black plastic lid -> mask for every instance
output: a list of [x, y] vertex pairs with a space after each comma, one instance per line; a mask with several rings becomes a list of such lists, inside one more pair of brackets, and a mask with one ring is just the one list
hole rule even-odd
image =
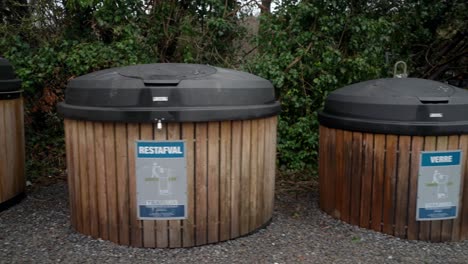
[[15, 77], [15, 73], [12, 66], [9, 61], [5, 59], [0, 57], [0, 100], [9, 99], [13, 99], [19, 97], [20, 93], [21, 85], [21, 81]]
[[69, 81], [66, 92], [65, 102], [59, 104], [59, 112], [67, 118], [100, 121], [147, 122], [162, 120], [166, 122], [237, 120], [251, 119], [276, 115], [280, 110], [279, 102], [275, 100], [274, 89], [269, 81], [248, 73], [203, 65], [191, 64], [149, 64], [107, 69], [82, 76]]
[[468, 133], [468, 90], [458, 88], [442, 83], [430, 80], [411, 78], [393, 78], [373, 80], [354, 84], [337, 90], [331, 93], [326, 100], [324, 110], [319, 113], [319, 121], [323, 126], [354, 131], [388, 134], [413, 135], [437, 135], [464, 134]]

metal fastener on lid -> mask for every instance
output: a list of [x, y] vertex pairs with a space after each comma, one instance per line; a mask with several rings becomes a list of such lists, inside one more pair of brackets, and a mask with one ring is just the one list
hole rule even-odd
[[[406, 78], [408, 77], [407, 70], [407, 66], [405, 62], [403, 61], [397, 61], [394, 66], [394, 75], [393, 73], [394, 78]], [[401, 73], [397, 73], [398, 67], [400, 65], [404, 66], [403, 67], [403, 72]]]

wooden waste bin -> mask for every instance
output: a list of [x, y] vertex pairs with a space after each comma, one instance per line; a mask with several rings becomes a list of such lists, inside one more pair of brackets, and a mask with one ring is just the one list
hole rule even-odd
[[25, 188], [24, 157], [24, 136], [23, 113], [23, 103], [21, 95], [21, 81], [15, 77], [15, 74], [11, 65], [6, 59], [0, 58], [0, 152], [0, 211], [4, 210], [18, 202], [24, 197]]
[[2, 146], [0, 149], [0, 212], [20, 201], [24, 196], [26, 182], [24, 176], [24, 136], [23, 113], [23, 100], [21, 97], [21, 81], [17, 79], [10, 63], [6, 59], [0, 58], [0, 146]]
[[[104, 70], [79, 77], [69, 82], [64, 103], [59, 104], [59, 110], [65, 117], [67, 160], [72, 225], [78, 232], [120, 244], [138, 247], [165, 248], [189, 247], [224, 241], [248, 234], [266, 225], [272, 217], [274, 194], [277, 116], [280, 108], [274, 96], [274, 90], [270, 82], [251, 74], [203, 65], [185, 64], [149, 64]], [[157, 148], [158, 144], [173, 144], [176, 155], [183, 152], [183, 158], [170, 167], [164, 158], [146, 159], [141, 157], [155, 155], [151, 146]], [[173, 175], [164, 178], [166, 172]], [[151, 162], [144, 168], [144, 162]]]
[[320, 128], [320, 160], [319, 164], [320, 192], [320, 206], [322, 210], [334, 217], [351, 224], [407, 239], [438, 242], [463, 240], [468, 238], [468, 168], [467, 164], [468, 146], [468, 91], [437, 82], [422, 79], [400, 78], [367, 81], [339, 89], [331, 93], [327, 99], [324, 110], [319, 114]]

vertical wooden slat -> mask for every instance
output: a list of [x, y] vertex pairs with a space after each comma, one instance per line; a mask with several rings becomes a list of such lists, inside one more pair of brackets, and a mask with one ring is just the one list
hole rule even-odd
[[344, 168], [343, 187], [344, 185], [343, 192], [343, 198], [344, 202], [343, 206], [343, 210], [341, 213], [341, 220], [346, 222], [350, 222], [350, 212], [351, 190], [352, 168], [353, 167], [352, 160], [352, 132], [348, 131], [344, 131]]
[[268, 118], [269, 124], [269, 132], [270, 132], [268, 144], [270, 145], [271, 151], [267, 154], [269, 154], [266, 158], [266, 162], [269, 168], [269, 173], [267, 176], [267, 192], [266, 190], [267, 196], [266, 202], [268, 205], [268, 209], [267, 220], [271, 218], [273, 214], [274, 206], [275, 194], [274, 196], [275, 186], [276, 164], [276, 158], [277, 148], [276, 150], [277, 142], [277, 126], [278, 118], [279, 117], [276, 116]]
[[96, 173], [96, 167], [95, 144], [94, 127], [93, 122], [88, 121], [85, 123], [86, 129], [86, 140], [86, 151], [87, 173], [88, 177], [89, 199], [89, 205], [90, 211], [89, 215], [90, 221], [90, 234], [94, 237], [99, 237], [99, 225], [98, 202], [97, 184]]
[[208, 206], [207, 211], [208, 217], [207, 221], [208, 233], [208, 237], [207, 239], [208, 243], [213, 243], [219, 241], [219, 161], [220, 157], [219, 148], [220, 141], [219, 132], [220, 134], [219, 127], [220, 126], [219, 122], [209, 122], [208, 127], [208, 175], [207, 179], [208, 193]]
[[258, 154], [258, 141], [259, 137], [258, 132], [258, 120], [251, 120], [251, 128], [250, 155], [251, 159], [250, 170], [250, 179], [249, 184], [250, 186], [248, 199], [249, 201], [249, 206], [250, 210], [249, 215], [249, 230], [254, 230], [256, 227], [256, 217], [258, 209], [257, 199], [257, 189], [258, 167], [258, 160], [257, 162]]
[[196, 207], [195, 205], [196, 213], [196, 245], [201, 245], [207, 243], [207, 164], [208, 160], [207, 153], [207, 123], [196, 123], [196, 148], [195, 172], [196, 184]]
[[15, 144], [17, 152], [16, 161], [15, 177], [17, 181], [16, 190], [15, 188], [17, 194], [24, 193], [26, 185], [25, 172], [25, 146], [24, 123], [24, 118], [23, 101], [23, 97], [14, 100], [15, 107], [14, 111], [15, 117], [14, 119], [15, 123]]
[[[454, 225], [455, 220], [453, 218], [452, 220], [448, 220], [442, 221], [441, 234], [441, 241], [450, 241], [452, 240], [452, 236]], [[459, 140], [459, 136], [454, 135], [448, 137], [447, 148], [447, 150], [458, 150]], [[460, 212], [458, 212], [458, 216], [460, 216]], [[460, 207], [457, 209], [460, 210]]]
[[109, 226], [109, 238], [111, 242], [119, 243], [119, 233], [117, 230], [119, 229], [118, 222], [119, 222], [118, 215], [117, 203], [118, 199], [117, 188], [116, 165], [116, 149], [115, 132], [115, 128], [114, 123], [106, 122], [104, 125], [104, 141], [105, 157], [107, 193], [108, 214]]
[[219, 207], [220, 213], [220, 240], [222, 241], [230, 239], [231, 220], [230, 222], [231, 210], [231, 121], [225, 121], [221, 123], [220, 162], [220, 203]]
[[[455, 150], [462, 149], [462, 166], [460, 181], [460, 197], [459, 201], [458, 214], [457, 218], [453, 219], [452, 224], [452, 230], [450, 230], [451, 234], [450, 241], [460, 241], [460, 225], [462, 221], [463, 216], [462, 215], [464, 205], [463, 202], [463, 194], [464, 184], [466, 184], [466, 175], [464, 176], [463, 168], [465, 163], [467, 163], [463, 161], [467, 159], [467, 153], [463, 149], [461, 145], [461, 136], [456, 135], [449, 136], [449, 150]], [[444, 233], [447, 232], [443, 230], [442, 239], [446, 238]], [[468, 149], [468, 141], [467, 144], [466, 148]], [[443, 228], [444, 230], [444, 225]]]
[[369, 133], [364, 133], [363, 138], [362, 163], [362, 173], [360, 211], [360, 220], [359, 225], [364, 228], [369, 228], [370, 224], [371, 212], [372, 190], [373, 166], [373, 155], [374, 139], [374, 135]]
[[90, 225], [91, 227], [90, 218], [90, 210], [89, 199], [90, 201], [89, 193], [88, 170], [87, 160], [86, 137], [86, 121], [77, 121], [77, 127], [78, 135], [80, 135], [78, 141], [79, 145], [78, 145], [80, 165], [79, 174], [80, 181], [81, 201], [82, 206], [81, 209], [81, 221], [82, 225], [81, 232], [88, 235], [91, 234]]
[[411, 140], [411, 136], [400, 136], [398, 144], [399, 153], [398, 158], [397, 186], [395, 191], [396, 195], [395, 214], [395, 236], [402, 238], [406, 237], [407, 218], [408, 202], [408, 183], [410, 172], [410, 162]]
[[393, 235], [394, 231], [393, 227], [394, 213], [394, 203], [396, 171], [397, 163], [397, 156], [398, 136], [392, 135], [386, 135], [386, 144], [385, 167], [384, 190], [383, 220], [383, 232], [388, 234]]
[[[156, 220], [152, 222], [154, 222], [154, 226], [156, 230], [156, 247], [161, 248], [165, 248], [169, 247], [169, 221], [165, 220]], [[157, 128], [157, 124], [153, 124], [153, 131], [154, 135], [153, 136], [154, 140], [160, 141], [164, 141], [167, 140], [168, 131], [169, 124], [163, 124], [162, 128], [160, 129]]]
[[460, 226], [460, 239], [463, 240], [468, 239], [468, 135], [460, 135], [460, 141], [459, 145], [462, 150], [463, 154], [462, 158], [463, 162], [461, 176], [463, 179], [463, 187], [461, 190], [460, 217], [459, 215], [461, 225]]
[[[75, 205], [75, 212], [74, 216], [75, 228], [78, 230], [82, 230], [83, 225], [82, 220], [82, 199], [80, 187], [81, 181], [80, 177], [81, 173], [80, 171], [81, 169], [80, 164], [81, 162], [79, 152], [79, 140], [80, 136], [78, 128], [78, 121], [73, 121], [71, 124], [73, 147], [72, 149], [73, 153], [74, 175], [73, 182], [73, 186], [74, 190], [73, 191], [75, 198], [74, 197]], [[104, 176], [101, 177], [104, 178]], [[106, 200], [103, 201], [106, 202]]]
[[195, 159], [194, 152], [195, 154], [194, 145], [195, 128], [194, 123], [182, 123], [182, 137], [186, 142], [187, 178], [187, 187], [188, 185], [187, 196], [188, 200], [187, 219], [183, 221], [183, 247], [191, 247], [195, 245], [195, 204], [195, 172], [194, 174], [195, 166], [194, 161]]
[[131, 239], [130, 245], [137, 247], [143, 247], [142, 234], [142, 228], [143, 230], [142, 221], [138, 220], [137, 211], [137, 204], [136, 181], [136, 167], [135, 163], [136, 153], [136, 142], [139, 138], [140, 130], [139, 124], [133, 123], [129, 123], [127, 126], [127, 137], [126, 144], [128, 156], [128, 160], [129, 194], [129, 211]]
[[257, 145], [258, 152], [257, 157], [257, 167], [256, 184], [257, 188], [256, 192], [257, 196], [255, 199], [257, 200], [257, 209], [255, 213], [256, 219], [255, 228], [258, 228], [264, 224], [263, 220], [265, 216], [263, 215], [265, 205], [265, 201], [263, 200], [264, 194], [265, 172], [264, 168], [265, 158], [269, 156], [265, 154], [265, 119], [260, 119], [256, 122], [258, 122], [258, 126], [257, 130], [258, 132]]
[[125, 123], [116, 123], [115, 127], [116, 147], [116, 173], [117, 177], [118, 219], [118, 225], [119, 243], [123, 245], [130, 245], [130, 231], [129, 206], [130, 202], [129, 193], [129, 178], [127, 164], [128, 158], [128, 148], [126, 143], [127, 137], [127, 127]]
[[[431, 236], [431, 222], [433, 221], [420, 221], [419, 235], [419, 239], [422, 240], [426, 241], [430, 240]], [[432, 151], [436, 149], [436, 137], [434, 136], [427, 136], [426, 138], [425, 136], [424, 149], [426, 151]]]
[[336, 184], [335, 187], [335, 192], [336, 196], [335, 201], [335, 211], [333, 215], [339, 219], [342, 219], [342, 213], [348, 210], [347, 205], [347, 199], [344, 192], [346, 180], [345, 175], [345, 162], [344, 157], [345, 159], [344, 138], [344, 131], [340, 129], [337, 129], [336, 132], [335, 144], [336, 142], [335, 149], [336, 156], [335, 163], [336, 172], [335, 179]]
[[[97, 122], [94, 124], [95, 140], [96, 164], [97, 190], [98, 196], [99, 231], [101, 239], [109, 240], [108, 216], [107, 195], [107, 190], [106, 186], [107, 182], [106, 177], [105, 154], [106, 155], [104, 147], [104, 130], [103, 123]], [[77, 137], [79, 135], [73, 134]], [[78, 199], [78, 197], [75, 198]]]
[[[320, 134], [319, 141], [319, 202], [320, 208], [324, 211], [326, 211], [326, 195], [327, 191], [326, 186], [326, 179], [328, 176], [327, 171], [328, 163], [327, 146], [328, 140], [327, 133], [328, 129], [323, 126], [319, 126], [319, 136]], [[265, 152], [268, 153], [268, 151]]]
[[[153, 220], [143, 220], [143, 246], [146, 247], [156, 247], [156, 241], [155, 237], [156, 233], [155, 226], [155, 221]], [[154, 139], [153, 134], [153, 125], [151, 124], [145, 123], [147, 124], [140, 124], [140, 140], [152, 140]]]
[[351, 188], [350, 198], [351, 202], [350, 207], [350, 223], [354, 225], [359, 225], [360, 221], [360, 208], [361, 190], [362, 168], [362, 133], [358, 132], [353, 132], [352, 137], [353, 137], [352, 146], [352, 163]]
[[411, 240], [417, 240], [419, 236], [419, 224], [416, 220], [417, 200], [418, 181], [419, 175], [419, 169], [420, 157], [424, 144], [424, 137], [416, 136], [412, 137], [410, 164], [411, 169], [410, 170], [409, 189], [410, 191], [408, 195], [408, 223], [407, 238]]
[[6, 149], [6, 156], [3, 157], [5, 163], [6, 172], [5, 176], [7, 189], [6, 187], [5, 192], [7, 199], [11, 199], [16, 195], [15, 190], [15, 166], [16, 152], [17, 152], [15, 144], [15, 132], [13, 127], [12, 127], [15, 121], [14, 118], [14, 100], [5, 100], [4, 116], [5, 126], [4, 135], [6, 139], [2, 147]]
[[[74, 133], [73, 134], [72, 124], [74, 121], [65, 118], [64, 123], [66, 148], [67, 170], [67, 179], [69, 196], [70, 212], [70, 219], [72, 226], [76, 228], [75, 214], [76, 210], [75, 206], [76, 204], [74, 192], [74, 182], [75, 174], [74, 169], [75, 171], [74, 159], [73, 157], [74, 153], [73, 148], [75, 147], [73, 143]], [[2, 153], [2, 148], [0, 148], [0, 153]], [[0, 121], [0, 126], [2, 123], [0, 119]], [[0, 139], [2, 139], [1, 133]], [[0, 168], [0, 172], [3, 170]], [[1, 114], [0, 117], [1, 120]], [[0, 131], [1, 132], [1, 127]], [[0, 176], [1, 178], [1, 173]]]
[[335, 150], [336, 129], [328, 128], [325, 135], [327, 139], [326, 141], [327, 143], [326, 149], [328, 157], [326, 158], [327, 160], [326, 174], [327, 176], [324, 181], [326, 191], [324, 207], [325, 211], [326, 212], [332, 215], [334, 211], [336, 198], [335, 189], [336, 180], [335, 179], [336, 171], [336, 167], [330, 164], [334, 159], [336, 155]]
[[382, 231], [383, 202], [384, 183], [384, 179], [385, 171], [384, 173], [385, 159], [385, 135], [380, 134], [376, 134], [374, 138], [374, 163], [373, 168], [374, 168], [372, 188], [372, 215], [371, 219], [372, 223], [372, 229], [376, 231]]
[[242, 123], [242, 138], [241, 169], [241, 175], [240, 182], [241, 186], [240, 215], [240, 235], [244, 235], [248, 233], [249, 229], [249, 213], [250, 215], [249, 203], [250, 177], [250, 168], [251, 158], [250, 154], [251, 144], [251, 120], [243, 120]]
[[[182, 242], [181, 221], [179, 220], [170, 220], [169, 223], [169, 247], [173, 248], [180, 247], [182, 246]], [[169, 123], [167, 126], [167, 139], [170, 140], [180, 140], [181, 138], [181, 124], [179, 123]]]
[[240, 234], [240, 202], [242, 198], [241, 195], [241, 188], [240, 184], [241, 180], [241, 160], [242, 146], [241, 142], [242, 138], [242, 121], [232, 121], [232, 144], [231, 167], [231, 238], [238, 237]]

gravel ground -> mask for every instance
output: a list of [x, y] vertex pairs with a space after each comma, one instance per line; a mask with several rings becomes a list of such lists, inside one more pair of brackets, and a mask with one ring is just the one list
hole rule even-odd
[[371, 231], [358, 228], [336, 220], [322, 213], [317, 206], [317, 194], [313, 193], [307, 197], [296, 198], [290, 195], [278, 195], [273, 222], [267, 227], [252, 235], [226, 242], [187, 249], [143, 249], [120, 246], [107, 241], [97, 240], [74, 232], [70, 227], [66, 184], [60, 183], [45, 187], [39, 187], [29, 193], [27, 198], [18, 205], [0, 214], [0, 263], [155, 263], [468, 263], [468, 241], [461, 243], [433, 243], [406, 241]]

